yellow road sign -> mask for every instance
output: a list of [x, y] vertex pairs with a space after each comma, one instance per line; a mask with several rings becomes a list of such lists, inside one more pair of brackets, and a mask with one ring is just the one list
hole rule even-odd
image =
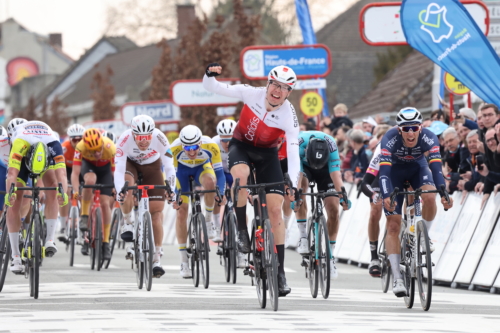
[[302, 96], [300, 102], [300, 108], [303, 113], [308, 117], [312, 117], [316, 116], [320, 114], [323, 108], [323, 101], [322, 96], [315, 92], [308, 92], [303, 95]]
[[470, 89], [468, 88], [462, 83], [455, 78], [455, 77], [448, 73], [445, 73], [444, 79], [445, 85], [448, 91], [456, 95], [464, 95], [470, 92]]

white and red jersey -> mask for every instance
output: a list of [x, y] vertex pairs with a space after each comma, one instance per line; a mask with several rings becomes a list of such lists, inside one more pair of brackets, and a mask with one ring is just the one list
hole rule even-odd
[[[174, 169], [172, 154], [168, 140], [164, 134], [158, 129], [154, 129], [151, 143], [146, 150], [140, 150], [135, 142], [132, 131], [133, 130], [129, 129], [121, 135], [116, 144], [115, 167], [114, 181], [117, 192], [121, 190], [124, 184], [124, 177], [126, 169], [127, 158], [140, 165], [150, 164], [161, 158], [166, 177], [172, 189], [174, 189], [175, 183], [175, 167]], [[162, 169], [157, 171], [161, 173]]]
[[380, 158], [381, 152], [381, 146], [379, 142], [373, 154], [373, 157], [366, 172], [371, 174], [375, 176], [377, 176], [379, 171], [380, 166], [380, 162], [381, 156]]
[[221, 154], [222, 162], [223, 169], [225, 173], [230, 173], [228, 165], [228, 152], [226, 152], [221, 144], [219, 135], [215, 136], [212, 139], [218, 146], [220, 150]]
[[235, 129], [233, 136], [234, 138], [247, 144], [258, 147], [267, 148], [277, 147], [280, 136], [285, 132], [286, 138], [289, 174], [294, 187], [297, 187], [299, 177], [300, 167], [298, 135], [299, 137], [299, 126], [297, 117], [294, 109], [290, 102], [287, 100], [276, 110], [269, 112], [266, 109], [266, 87], [252, 87], [248, 85], [232, 85], [220, 83], [213, 77], [209, 77], [205, 75], [203, 79], [203, 85], [205, 89], [213, 93], [242, 100], [244, 104], [240, 114], [240, 118]]

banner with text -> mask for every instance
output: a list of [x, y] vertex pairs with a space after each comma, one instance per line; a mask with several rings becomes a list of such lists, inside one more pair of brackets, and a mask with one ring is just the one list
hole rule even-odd
[[129, 125], [131, 121], [135, 116], [143, 114], [150, 116], [157, 123], [175, 122], [180, 121], [180, 110], [179, 106], [168, 100], [163, 100], [161, 101], [131, 102], [123, 104], [121, 108], [122, 120], [124, 124]]

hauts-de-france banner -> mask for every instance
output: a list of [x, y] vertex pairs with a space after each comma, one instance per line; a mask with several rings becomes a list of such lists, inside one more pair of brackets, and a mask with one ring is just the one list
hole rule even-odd
[[500, 105], [500, 60], [483, 33], [468, 12], [460, 2], [455, 0], [404, 0], [401, 9], [401, 21], [405, 36], [408, 43], [446, 71], [450, 73], [486, 102]]

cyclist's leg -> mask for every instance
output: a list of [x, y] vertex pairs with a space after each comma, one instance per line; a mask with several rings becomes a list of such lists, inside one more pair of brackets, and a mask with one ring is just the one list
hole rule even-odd
[[[179, 252], [181, 261], [180, 272], [181, 277], [186, 278], [191, 278], [191, 272], [188, 263], [188, 255], [186, 250], [187, 246], [188, 232], [187, 220], [189, 208], [189, 198], [183, 195], [181, 198], [182, 199], [182, 203], [180, 207], [177, 211], [176, 220], [176, 236], [179, 248]], [[195, 168], [189, 168], [179, 163], [176, 175], [176, 191], [180, 196], [180, 192], [186, 191], [186, 192], [190, 190], [189, 183], [189, 178], [193, 173]]]
[[[297, 224], [299, 232], [299, 243], [297, 248], [297, 252], [301, 254], [305, 254], [309, 253], [307, 234], [307, 197], [303, 195], [301, 198], [302, 202], [298, 210], [295, 215], [296, 215]], [[302, 193], [307, 193], [309, 189], [309, 179], [313, 180], [310, 170], [305, 165], [301, 177], [301, 181], [299, 185], [302, 190]]]
[[[420, 163], [420, 168], [418, 176], [419, 177], [415, 176], [412, 181], [411, 184], [414, 189], [420, 188], [423, 190], [437, 190], [433, 181], [432, 172], [424, 158]], [[433, 221], [435, 217], [437, 212], [436, 197], [436, 193], [425, 193], [421, 195], [422, 205], [422, 218], [427, 227], [428, 230], [430, 230]]]
[[[46, 225], [47, 231], [45, 242], [45, 251], [48, 256], [52, 256], [58, 251], [54, 243], [56, 233], [57, 229], [57, 218], [59, 209], [59, 205], [56, 198], [57, 191], [45, 191], [46, 199], [45, 209], [44, 213], [45, 217], [44, 221]], [[43, 183], [45, 187], [57, 187], [58, 183], [55, 170], [49, 168], [42, 176]]]
[[[82, 191], [82, 203], [80, 215], [81, 215], [80, 222], [80, 229], [85, 232], [88, 228], [88, 222], [90, 211], [92, 196], [92, 189], [88, 188], [84, 188]], [[93, 165], [84, 159], [82, 159], [81, 171], [80, 172], [82, 178], [85, 185], [95, 185], [97, 178], [94, 170], [95, 168]]]
[[[71, 207], [69, 204], [59, 208], [59, 213], [60, 229], [61, 227], [60, 233], [64, 235], [68, 219], [69, 211]], [[71, 180], [72, 168], [70, 168], [66, 167], [66, 169], [68, 184], [70, 184]], [[67, 194], [70, 199], [71, 196], [71, 190], [68, 186]]]
[[[123, 223], [121, 231], [121, 238], [126, 242], [133, 242], [133, 229], [134, 231], [133, 223], [131, 220], [133, 205], [134, 207], [134, 200], [133, 191], [129, 190], [126, 198], [120, 206], [121, 210], [122, 210], [124, 223]], [[138, 173], [137, 169], [138, 165], [127, 158], [125, 175], [124, 177], [125, 181], [128, 181], [130, 186], [136, 185], [136, 180], [138, 177]]]
[[[221, 219], [220, 218], [220, 213], [222, 206], [223, 205], [215, 204], [213, 213], [214, 225], [216, 228], [220, 230]], [[226, 184], [227, 187], [231, 187], [233, 182], [233, 179], [231, 174], [225, 172]], [[226, 192], [222, 192], [223, 196]], [[220, 190], [223, 191], [223, 189]]]
[[[103, 251], [103, 257], [106, 261], [111, 258], [111, 251], [109, 243], [110, 234], [111, 230], [111, 212], [110, 201], [112, 201], [112, 188], [103, 188], [100, 192], [101, 194], [100, 199], [102, 216], [103, 230], [104, 230], [103, 237], [102, 245]], [[96, 168], [96, 180], [98, 184], [107, 185], [113, 185], [113, 175], [111, 169], [111, 163], [107, 163], [109, 164]]]
[[[283, 213], [283, 217], [285, 225], [286, 233], [286, 238], [288, 238], [288, 234], [289, 222], [292, 216], [293, 212], [292, 208], [290, 206], [291, 203], [288, 196], [284, 196], [284, 200], [282, 208]], [[285, 158], [280, 160], [280, 164], [282, 173], [284, 174], [288, 172], [288, 162], [287, 158]]]
[[[216, 178], [215, 173], [210, 162], [203, 165], [197, 172], [195, 178], [197, 182], [203, 186], [205, 190], [215, 190], [216, 182]], [[214, 239], [215, 233], [213, 219], [213, 213], [215, 202], [214, 198], [216, 193], [204, 193], [205, 211], [205, 219], [207, 227], [207, 231], [210, 239]]]

